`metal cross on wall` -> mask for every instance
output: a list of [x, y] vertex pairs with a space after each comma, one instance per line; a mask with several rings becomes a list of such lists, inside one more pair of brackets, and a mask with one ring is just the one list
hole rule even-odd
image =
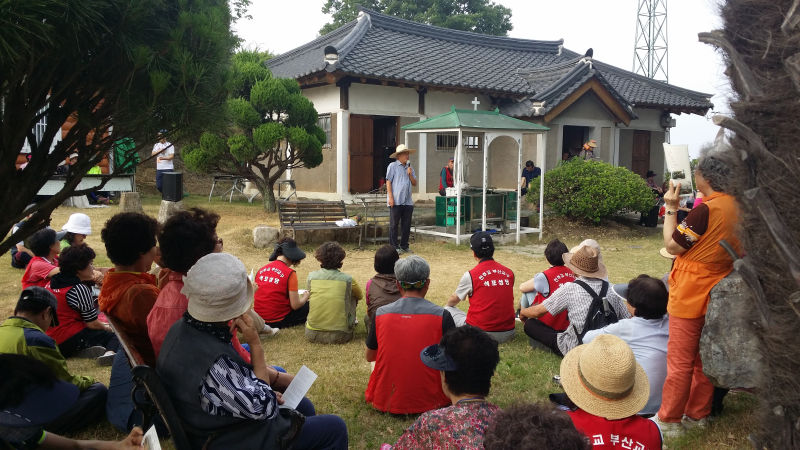
[[473, 101], [471, 103], [473, 106], [475, 111], [477, 111], [478, 106], [481, 102], [476, 98], [478, 97], [474, 97]]

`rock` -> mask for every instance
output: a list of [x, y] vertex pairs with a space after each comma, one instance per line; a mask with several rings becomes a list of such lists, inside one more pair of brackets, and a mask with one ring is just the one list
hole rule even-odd
[[265, 248], [270, 247], [272, 243], [278, 240], [280, 236], [280, 230], [276, 228], [267, 226], [258, 226], [253, 229], [253, 242], [254, 247], [259, 248]]
[[122, 192], [120, 202], [120, 212], [132, 212], [144, 214], [144, 211], [142, 206], [140, 197], [138, 192]]
[[164, 200], [162, 200], [159, 211], [158, 217], [158, 221], [163, 224], [165, 221], [175, 213], [183, 210], [183, 205], [182, 201], [175, 202]]
[[703, 363], [703, 370], [715, 386], [729, 388], [751, 388], [759, 385], [759, 379], [762, 369], [762, 358], [751, 320], [747, 313], [750, 309], [748, 305], [753, 304], [752, 292], [738, 273], [733, 272], [711, 289], [705, 325], [700, 338], [700, 353]]

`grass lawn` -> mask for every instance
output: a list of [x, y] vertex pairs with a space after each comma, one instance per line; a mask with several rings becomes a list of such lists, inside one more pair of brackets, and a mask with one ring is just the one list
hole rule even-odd
[[[302, 326], [283, 330], [274, 337], [262, 338], [268, 363], [285, 367], [295, 373], [303, 363], [320, 376], [308, 394], [319, 412], [341, 415], [347, 423], [351, 449], [376, 448], [383, 442], [393, 443], [414, 420], [415, 416], [395, 416], [375, 411], [364, 402], [363, 395], [371, 368], [364, 358], [364, 339], [367, 334], [362, 323], [358, 324], [354, 341], [344, 345], [311, 344], [304, 339]], [[558, 237], [570, 247], [589, 237], [599, 240], [612, 283], [626, 282], [641, 273], [660, 277], [669, 270], [669, 262], [658, 255], [662, 232], [613, 222], [602, 227], [586, 227], [552, 218], [546, 225], [544, 239], [517, 246], [498, 247], [494, 258], [515, 272], [517, 286], [548, 266], [542, 254], [543, 246], [550, 238]], [[500, 346], [501, 360], [494, 378], [489, 400], [502, 407], [516, 403], [546, 400], [547, 394], [560, 390], [551, 380], [558, 373], [560, 358], [531, 348], [518, 322], [516, 339]], [[252, 247], [252, 228], [258, 224], [277, 225], [277, 215], [264, 213], [260, 204], [229, 203], [215, 199], [209, 203], [203, 195], [193, 195], [185, 199], [185, 205], [209, 208], [222, 216], [217, 232], [224, 240], [224, 249], [242, 259], [247, 268], [257, 269], [268, 262], [269, 250]], [[754, 425], [756, 400], [751, 394], [733, 393], [726, 398], [725, 413], [709, 429], [695, 431], [680, 439], [666, 442], [670, 448], [750, 448], [746, 437]], [[470, 248], [442, 242], [422, 241], [411, 244], [413, 251], [431, 264], [431, 285], [427, 298], [433, 302], [442, 305], [455, 288], [461, 275], [475, 264]], [[54, 212], [52, 222], [53, 228], [60, 229], [72, 212], [84, 212], [92, 218], [93, 234], [86, 240], [98, 253], [97, 266], [110, 266], [99, 235], [105, 221], [119, 210], [117, 206], [80, 210], [62, 207]], [[355, 243], [342, 243], [348, 253], [342, 270], [352, 275], [363, 286], [374, 273], [373, 264], [374, 247], [358, 250]], [[10, 316], [19, 294], [22, 271], [11, 267], [5, 254], [5, 262], [0, 267], [0, 317]], [[85, 360], [69, 360], [70, 370], [108, 382], [111, 368], [101, 368]], [[121, 437], [109, 424], [105, 423], [83, 433], [79, 437], [114, 439]], [[304, 246], [309, 257], [297, 268], [301, 286], [309, 272], [319, 268], [311, 246]], [[145, 211], [154, 216], [158, 214], [159, 200], [153, 196], [143, 199]], [[363, 303], [358, 306], [358, 317], [363, 318], [366, 309]]]

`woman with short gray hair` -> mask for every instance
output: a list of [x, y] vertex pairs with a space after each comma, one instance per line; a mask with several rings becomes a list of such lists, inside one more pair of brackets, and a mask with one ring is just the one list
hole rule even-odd
[[712, 409], [713, 385], [703, 373], [699, 352], [699, 339], [704, 324], [710, 290], [732, 270], [732, 260], [718, 243], [724, 239], [738, 251], [740, 246], [736, 231], [739, 214], [735, 199], [725, 191], [732, 170], [719, 155], [707, 154], [701, 158], [695, 171], [696, 188], [703, 194], [703, 203], [692, 209], [681, 223], [677, 223], [677, 211], [680, 199], [680, 184], [671, 185], [664, 197], [666, 208], [663, 235], [666, 252], [676, 256], [669, 277], [669, 299], [667, 309], [669, 316], [669, 336], [667, 352], [667, 375], [664, 383], [661, 406], [655, 418], [666, 438], [682, 434], [684, 429], [704, 424]]

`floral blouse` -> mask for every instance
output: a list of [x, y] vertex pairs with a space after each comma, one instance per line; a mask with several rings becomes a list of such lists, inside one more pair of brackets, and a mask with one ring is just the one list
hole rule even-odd
[[394, 450], [423, 448], [432, 450], [447, 449], [483, 449], [484, 434], [492, 415], [500, 409], [496, 406], [483, 400], [465, 400], [455, 405], [424, 413], [410, 426], [393, 447]]

